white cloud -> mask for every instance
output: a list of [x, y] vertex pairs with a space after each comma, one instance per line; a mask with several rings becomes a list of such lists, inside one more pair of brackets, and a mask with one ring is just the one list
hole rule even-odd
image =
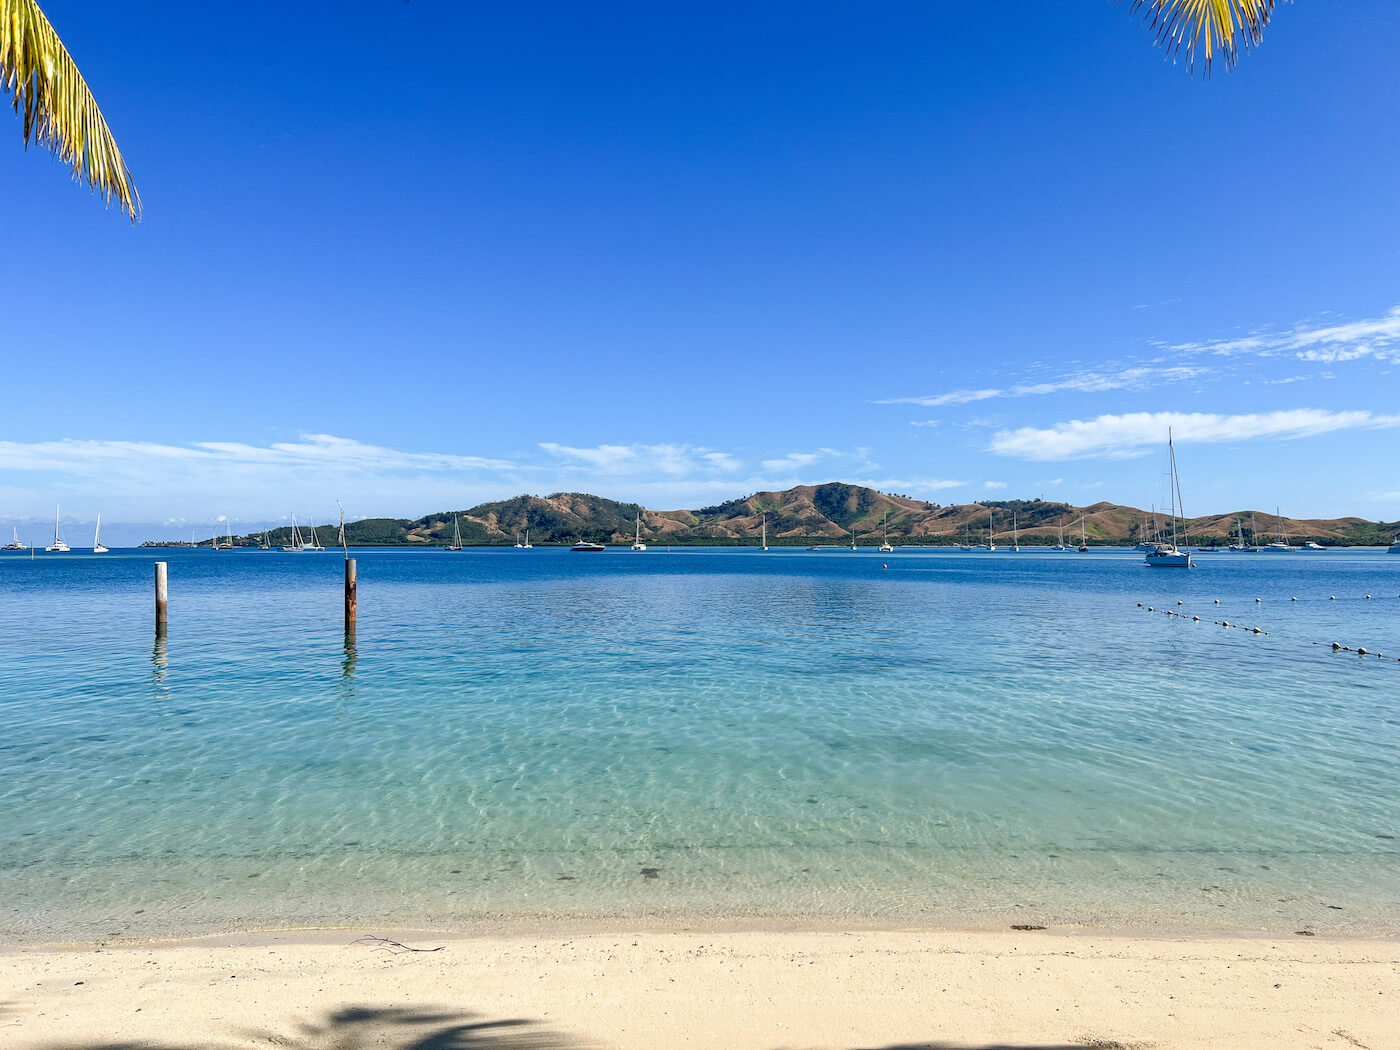
[[604, 477], [662, 474], [673, 477], [716, 471], [733, 471], [738, 463], [732, 456], [705, 448], [678, 444], [639, 444], [617, 445], [607, 444], [591, 447], [574, 447], [551, 442], [541, 442], [538, 447], [567, 462], [585, 465], [598, 475]]
[[1007, 485], [1006, 483], [998, 481], [985, 481], [983, 487], [990, 490], [1006, 489]]
[[1291, 439], [1354, 428], [1383, 428], [1400, 426], [1400, 416], [1376, 414], [1369, 411], [1328, 411], [1317, 409], [1299, 409], [1264, 413], [1231, 415], [1162, 412], [1104, 415], [1088, 420], [1073, 420], [1045, 428], [1027, 427], [996, 432], [987, 451], [1030, 460], [1062, 460], [1086, 458], [1127, 458], [1142, 455], [1164, 443], [1170, 427], [1178, 444], [1231, 442], [1258, 438]]
[[923, 428], [928, 428], [937, 427], [941, 421], [938, 420], [927, 420], [923, 421], [910, 421], [911, 426]]
[[963, 389], [925, 396], [891, 398], [873, 402], [877, 404], [914, 404], [926, 408], [969, 403], [997, 398], [1016, 398], [1065, 392], [1078, 393], [1092, 393], [1126, 389], [1145, 389], [1166, 383], [1183, 381], [1207, 374], [1208, 370], [1200, 366], [1190, 365], [1171, 366], [1145, 365], [1114, 371], [1084, 371], [1037, 383], [1020, 383], [1004, 388]]
[[1327, 363], [1343, 362], [1371, 358], [1393, 362], [1400, 361], [1400, 305], [1379, 317], [1325, 325], [1301, 325], [1284, 332], [1259, 331], [1245, 337], [1175, 344], [1171, 349], [1187, 353], [1226, 356], [1248, 354], [1266, 357], [1291, 356], [1303, 361]]

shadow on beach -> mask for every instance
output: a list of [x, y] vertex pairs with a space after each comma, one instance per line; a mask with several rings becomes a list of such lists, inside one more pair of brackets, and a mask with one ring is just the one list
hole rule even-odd
[[289, 1031], [253, 1030], [240, 1033], [241, 1038], [225, 1043], [197, 1040], [169, 1042], [150, 1040], [45, 1044], [45, 1050], [218, 1050], [222, 1047], [247, 1046], [249, 1040], [290, 1050], [366, 1050], [372, 1047], [393, 1050], [583, 1050], [583, 1046], [539, 1027], [537, 1022], [516, 1018], [489, 1020], [465, 1012], [353, 1006], [331, 1012], [321, 1023], [302, 1022]]
[[[390, 1050], [583, 1050], [593, 1044], [574, 1041], [540, 1027], [538, 1022], [518, 1018], [487, 1020], [471, 1013], [389, 1007], [350, 1006], [330, 1013], [321, 1023], [299, 1023], [294, 1031], [248, 1030], [234, 1043], [192, 1041], [58, 1042], [45, 1045], [44, 1050], [218, 1050], [222, 1047], [246, 1046], [248, 1040], [293, 1050], [368, 1050], [372, 1047]], [[1128, 1050], [1138, 1044], [1088, 1038], [1072, 1043], [976, 1043], [936, 1041], [853, 1047], [849, 1050], [1087, 1050]], [[803, 1050], [799, 1046], [773, 1050]]]

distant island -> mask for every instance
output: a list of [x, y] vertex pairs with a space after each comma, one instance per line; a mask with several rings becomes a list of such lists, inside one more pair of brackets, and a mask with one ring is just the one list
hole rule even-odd
[[[853, 529], [859, 543], [878, 544], [885, 534], [886, 519], [890, 544], [946, 546], [985, 541], [989, 524], [998, 542], [1010, 541], [1014, 531], [1022, 545], [1053, 545], [1061, 539], [1078, 544], [1081, 532], [1089, 545], [1132, 545], [1153, 536], [1153, 512], [1105, 501], [1082, 507], [1052, 500], [1006, 500], [944, 505], [844, 483], [834, 482], [754, 494], [696, 510], [654, 510], [585, 493], [557, 493], [547, 496], [523, 495], [458, 511], [447, 510], [416, 519], [372, 518], [346, 523], [347, 542], [355, 546], [433, 547], [452, 542], [455, 518], [464, 545], [510, 545], [523, 540], [528, 528], [531, 545], [571, 544], [582, 539], [605, 544], [631, 544], [639, 513], [646, 543], [677, 546], [753, 545], [760, 542], [765, 514], [769, 546], [804, 546], [816, 543], [849, 542]], [[1352, 516], [1336, 519], [1290, 519], [1244, 509], [1189, 519], [1187, 530], [1192, 545], [1229, 545], [1242, 529], [1245, 543], [1266, 543], [1284, 533], [1293, 542], [1316, 542], [1331, 546], [1388, 545], [1400, 528], [1400, 522], [1373, 522]], [[292, 542], [289, 526], [266, 531], [267, 541], [275, 547]], [[336, 523], [316, 525], [322, 543], [335, 543]], [[233, 537], [234, 546], [258, 546], [264, 533]], [[146, 541], [148, 547], [208, 546], [212, 539], [194, 543]], [[1158, 526], [1166, 526], [1165, 516], [1157, 514]]]

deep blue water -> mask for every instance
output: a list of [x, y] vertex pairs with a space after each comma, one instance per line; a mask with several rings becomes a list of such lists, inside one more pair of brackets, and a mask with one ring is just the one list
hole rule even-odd
[[[360, 625], [353, 644], [341, 632], [340, 554], [186, 551], [0, 558], [0, 931], [25, 939], [200, 931], [232, 927], [370, 922], [454, 927], [515, 916], [785, 916], [973, 924], [1013, 921], [1400, 933], [1400, 556], [1352, 551], [1310, 555], [1201, 555], [1195, 572], [1147, 569], [1136, 554], [690, 550], [581, 554], [547, 550], [359, 551]], [[170, 635], [161, 643], [151, 633], [151, 562], [170, 562]], [[1387, 657], [1333, 653], [1332, 640]]]

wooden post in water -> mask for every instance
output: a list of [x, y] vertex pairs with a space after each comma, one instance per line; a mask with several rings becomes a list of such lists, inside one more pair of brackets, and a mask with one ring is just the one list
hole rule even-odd
[[167, 630], [168, 616], [168, 591], [167, 562], [157, 560], [154, 564], [155, 594], [155, 630], [158, 635], [165, 635]]
[[357, 606], [357, 563], [356, 559], [345, 558], [344, 604], [344, 629], [347, 634], [354, 633], [356, 628]]

